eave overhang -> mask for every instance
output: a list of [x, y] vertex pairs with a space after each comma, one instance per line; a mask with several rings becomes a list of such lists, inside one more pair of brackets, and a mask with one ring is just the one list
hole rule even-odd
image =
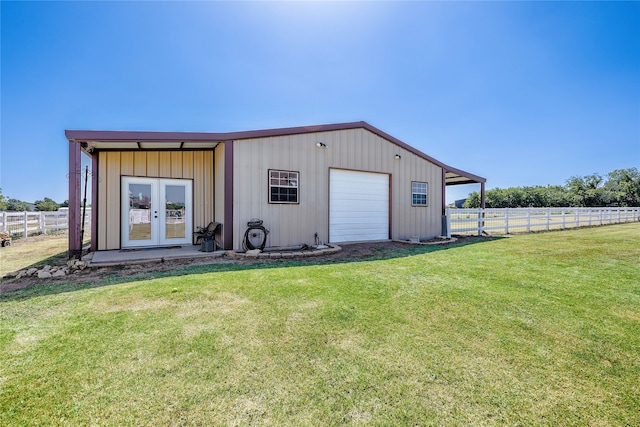
[[363, 121], [345, 123], [247, 131], [219, 133], [201, 132], [162, 132], [128, 131], [65, 130], [65, 135], [69, 141], [79, 143], [84, 151], [90, 155], [96, 151], [178, 150], [214, 149], [220, 142], [271, 137], [345, 130], [363, 128], [416, 155], [444, 169], [446, 185], [458, 185], [474, 183], [485, 183], [486, 179], [447, 165], [411, 146]]

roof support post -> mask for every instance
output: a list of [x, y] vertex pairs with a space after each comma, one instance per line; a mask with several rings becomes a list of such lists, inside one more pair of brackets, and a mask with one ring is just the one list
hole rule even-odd
[[68, 258], [75, 257], [79, 259], [82, 255], [81, 226], [81, 211], [80, 207], [81, 193], [81, 148], [80, 144], [73, 141], [69, 141], [69, 171], [68, 175], [69, 183], [69, 196], [68, 225], [69, 229], [68, 234]]
[[441, 185], [442, 189], [441, 206], [441, 214], [445, 216], [446, 210], [446, 171], [443, 167], [441, 170], [442, 180]]
[[480, 198], [480, 207], [483, 209], [485, 209], [485, 184], [486, 183], [482, 182], [479, 184], [481, 185]]
[[442, 186], [441, 193], [442, 191], [441, 200], [441, 236], [446, 236], [449, 234], [449, 230], [447, 228], [446, 202], [446, 171], [443, 167], [441, 170], [441, 188]]
[[233, 163], [234, 159], [233, 146], [233, 141], [225, 141], [224, 146], [224, 221], [222, 233], [223, 233], [223, 246], [225, 250], [232, 250], [234, 245], [233, 236], [233, 205], [234, 199], [233, 195], [234, 191], [234, 176]]

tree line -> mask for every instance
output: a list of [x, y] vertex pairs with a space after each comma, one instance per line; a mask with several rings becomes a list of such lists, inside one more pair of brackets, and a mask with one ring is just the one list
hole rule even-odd
[[56, 211], [62, 207], [68, 207], [68, 200], [66, 200], [62, 203], [58, 203], [47, 197], [41, 200], [36, 200], [33, 204], [12, 198], [6, 198], [2, 193], [2, 189], [0, 189], [0, 211], [11, 211], [16, 212], [31, 211], [33, 205], [36, 211]]
[[[583, 176], [574, 176], [566, 180], [565, 185], [529, 186], [491, 189], [485, 192], [485, 207], [491, 208], [546, 207], [600, 207], [607, 206], [640, 207], [640, 173], [636, 167], [625, 169], [618, 169], [609, 173], [606, 179], [598, 174]], [[463, 205], [464, 208], [480, 208], [480, 192], [473, 192], [468, 197]]]

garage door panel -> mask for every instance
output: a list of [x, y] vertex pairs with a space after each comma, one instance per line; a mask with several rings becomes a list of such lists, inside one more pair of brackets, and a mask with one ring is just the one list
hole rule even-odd
[[330, 242], [381, 240], [389, 239], [389, 176], [385, 174], [338, 170], [331, 170], [330, 175]]

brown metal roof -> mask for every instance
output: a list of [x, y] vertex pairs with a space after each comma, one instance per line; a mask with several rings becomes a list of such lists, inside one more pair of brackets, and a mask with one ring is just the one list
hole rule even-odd
[[445, 179], [447, 185], [455, 185], [486, 182], [485, 178], [449, 166], [363, 121], [355, 122], [284, 128], [220, 133], [198, 132], [162, 132], [126, 131], [65, 130], [65, 135], [70, 142], [76, 142], [82, 144], [84, 149], [106, 150], [141, 149], [157, 149], [161, 147], [168, 149], [182, 149], [215, 147], [219, 142], [269, 137], [324, 132], [363, 128], [434, 164], [443, 168], [446, 172]]

